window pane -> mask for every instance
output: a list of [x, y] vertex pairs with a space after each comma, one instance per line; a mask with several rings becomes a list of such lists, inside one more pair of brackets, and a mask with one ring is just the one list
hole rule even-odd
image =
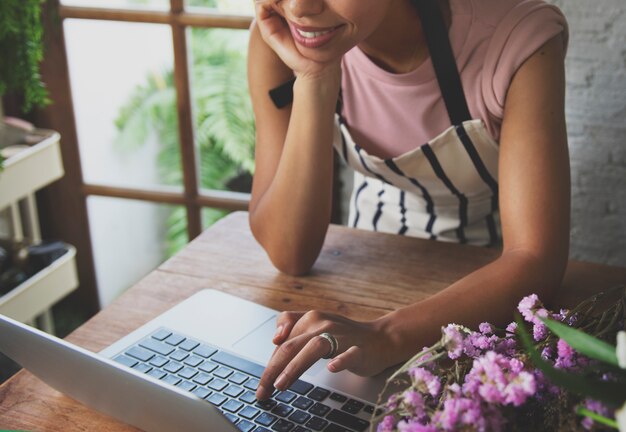
[[185, 211], [183, 207], [149, 203], [140, 201], [92, 196], [87, 199], [90, 228], [100, 300], [103, 307], [107, 305], [126, 290], [159, 265], [178, 247], [187, 243], [185, 215]]
[[137, 9], [168, 10], [170, 5], [169, 0], [61, 0], [61, 5], [101, 8], [114, 8]]
[[176, 100], [172, 74], [173, 66], [172, 38], [169, 26], [137, 23], [105, 22], [89, 20], [65, 20], [65, 31], [73, 99], [84, 179], [88, 183], [141, 188], [170, 185], [180, 190], [182, 175], [177, 131]]
[[251, 176], [254, 170], [254, 147], [255, 137], [254, 120], [247, 86], [246, 67], [248, 36], [249, 32], [245, 30], [215, 29], [193, 29], [188, 33], [192, 60], [191, 73], [191, 88], [195, 127], [195, 137], [199, 170], [199, 184], [201, 188], [250, 192]]
[[226, 14], [247, 15], [253, 16], [254, 12], [254, 4], [253, 0], [184, 0], [188, 9], [192, 10], [195, 8], [210, 8]]

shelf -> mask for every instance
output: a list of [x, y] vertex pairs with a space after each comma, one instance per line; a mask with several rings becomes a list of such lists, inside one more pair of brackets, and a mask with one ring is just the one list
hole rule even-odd
[[42, 136], [41, 141], [5, 160], [4, 169], [0, 174], [0, 210], [35, 192], [63, 176], [64, 172], [60, 148], [60, 136], [57, 132], [45, 130], [36, 130], [35, 133]]
[[78, 279], [75, 260], [76, 250], [73, 246], [67, 245], [68, 251], [44, 269], [40, 271], [0, 298], [0, 313], [22, 322], [29, 322], [49, 309], [53, 305], [75, 289], [78, 285]]

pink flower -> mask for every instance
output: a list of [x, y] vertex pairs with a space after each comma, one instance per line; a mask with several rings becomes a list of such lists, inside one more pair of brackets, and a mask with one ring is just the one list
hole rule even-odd
[[463, 345], [464, 337], [462, 333], [462, 327], [456, 324], [450, 324], [442, 329], [443, 335], [443, 343], [447, 350], [449, 358], [454, 360], [460, 357], [463, 352]]
[[438, 395], [441, 388], [441, 384], [439, 378], [431, 373], [431, 372], [421, 367], [416, 368], [409, 369], [409, 374], [412, 378], [414, 383], [415, 388], [420, 392], [424, 394], [429, 394], [434, 397]]
[[484, 334], [488, 335], [493, 333], [493, 328], [491, 324], [486, 322], [484, 322], [479, 325], [479, 331]]
[[572, 368], [576, 366], [576, 353], [566, 341], [562, 339], [557, 342], [557, 359], [555, 363], [555, 368], [568, 369]]
[[412, 420], [403, 420], [398, 423], [398, 431], [403, 432], [437, 432], [437, 427], [430, 425], [423, 425], [422, 423]]
[[385, 416], [382, 422], [379, 423], [377, 427], [377, 432], [393, 432], [395, 425], [395, 421], [393, 416]]

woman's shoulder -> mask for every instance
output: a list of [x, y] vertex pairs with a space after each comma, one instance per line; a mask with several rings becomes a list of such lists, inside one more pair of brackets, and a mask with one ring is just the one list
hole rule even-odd
[[[539, 13], [545, 17], [563, 15], [557, 7], [542, 0], [470, 0], [473, 10], [474, 22], [483, 24], [494, 28], [499, 27], [506, 22], [512, 22], [520, 20], [530, 14]], [[467, 0], [451, 0], [456, 1], [464, 2]]]

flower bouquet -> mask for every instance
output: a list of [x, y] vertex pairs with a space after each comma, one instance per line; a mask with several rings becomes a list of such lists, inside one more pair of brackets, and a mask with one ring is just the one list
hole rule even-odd
[[[390, 383], [399, 389], [384, 401], [378, 400], [378, 412], [372, 422], [372, 431], [376, 426], [378, 432], [464, 431], [529, 431], [626, 430], [626, 334], [624, 327], [626, 312], [626, 290], [621, 286], [587, 299], [572, 310], [548, 311], [534, 293], [520, 301], [516, 320], [502, 330], [488, 323], [481, 323], [477, 332], [454, 323], [442, 328], [442, 339], [431, 347], [424, 348], [392, 376], [381, 394], [385, 394]], [[610, 298], [614, 299], [610, 307], [598, 313], [599, 304]], [[617, 348], [611, 343], [617, 339]]]

